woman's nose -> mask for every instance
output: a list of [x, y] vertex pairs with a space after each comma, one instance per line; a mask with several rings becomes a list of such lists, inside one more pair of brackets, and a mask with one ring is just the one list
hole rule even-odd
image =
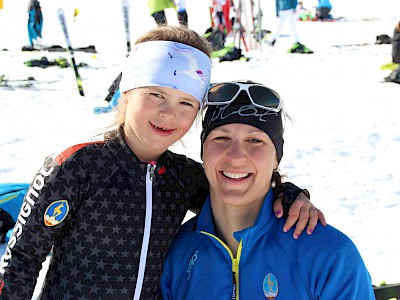
[[232, 160], [242, 160], [246, 159], [246, 153], [245, 148], [242, 142], [233, 140], [231, 144], [230, 145], [228, 152], [228, 157]]

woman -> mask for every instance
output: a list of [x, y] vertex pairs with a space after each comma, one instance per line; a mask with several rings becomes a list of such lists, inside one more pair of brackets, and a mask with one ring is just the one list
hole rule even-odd
[[[207, 97], [207, 109], [203, 122], [203, 129], [201, 137], [203, 165], [210, 187], [210, 193], [199, 215], [183, 225], [167, 256], [161, 281], [161, 291], [164, 299], [266, 299], [333, 299], [375, 299], [369, 274], [357, 249], [349, 238], [331, 226], [324, 227], [317, 224], [312, 237], [302, 236], [295, 242], [280, 230], [283, 220], [276, 219], [272, 213], [273, 197], [272, 187], [279, 188], [282, 184], [278, 169], [283, 153], [282, 103], [277, 93], [262, 85], [249, 82], [229, 82], [215, 85], [209, 91]], [[271, 181], [270, 187], [264, 184]]]

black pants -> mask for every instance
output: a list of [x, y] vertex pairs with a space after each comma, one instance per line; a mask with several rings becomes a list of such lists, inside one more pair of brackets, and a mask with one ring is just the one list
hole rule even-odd
[[225, 25], [225, 21], [223, 12], [217, 12], [216, 14], [217, 20], [218, 18], [219, 24], [220, 24], [224, 26]]
[[394, 30], [393, 37], [391, 41], [392, 47], [392, 62], [395, 63], [400, 63], [400, 32], [399, 32], [396, 27]]
[[161, 25], [165, 25], [167, 24], [167, 20], [165, 14], [165, 12], [163, 11], [158, 11], [160, 12], [153, 13], [152, 16], [159, 27]]
[[328, 19], [330, 18], [329, 14], [331, 10], [330, 8], [326, 7], [321, 7], [316, 9], [316, 15], [317, 19], [323, 20], [324, 19]]
[[178, 12], [178, 18], [179, 22], [182, 26], [186, 26], [187, 28], [188, 24], [188, 16], [186, 11], [180, 11], [182, 12]]

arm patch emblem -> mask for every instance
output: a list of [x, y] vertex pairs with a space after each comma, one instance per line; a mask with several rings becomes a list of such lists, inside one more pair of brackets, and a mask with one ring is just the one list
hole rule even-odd
[[44, 222], [46, 226], [55, 226], [59, 224], [65, 219], [68, 214], [69, 210], [69, 205], [67, 200], [59, 200], [50, 204], [47, 208], [44, 214]]

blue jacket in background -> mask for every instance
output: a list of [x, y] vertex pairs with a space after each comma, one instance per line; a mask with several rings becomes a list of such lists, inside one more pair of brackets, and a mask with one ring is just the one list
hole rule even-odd
[[35, 40], [39, 37], [42, 38], [43, 18], [43, 16], [41, 10], [40, 3], [36, 0], [32, 1], [31, 0], [28, 9], [28, 32], [29, 42], [32, 47], [33, 45], [33, 40]]
[[294, 9], [294, 11], [297, 7], [298, 1], [296, 0], [276, 0], [276, 14], [278, 17], [278, 12], [280, 11]]
[[321, 0], [317, 1], [319, 2], [316, 8], [326, 7], [327, 8], [332, 9], [332, 6], [329, 0]]
[[272, 296], [277, 295], [277, 299], [312, 299], [335, 300], [339, 299], [354, 300], [375, 300], [370, 276], [358, 251], [354, 244], [346, 235], [329, 225], [325, 227], [319, 224], [311, 236], [303, 234], [296, 240], [292, 238], [294, 228], [286, 234], [282, 230], [285, 220], [275, 218], [272, 207], [273, 194], [271, 190], [267, 196], [254, 226], [233, 234], [240, 243], [236, 259], [228, 248], [215, 234], [210, 199], [207, 200], [200, 214], [183, 225], [166, 258], [161, 283], [161, 292], [164, 299], [266, 299], [267, 295]]

